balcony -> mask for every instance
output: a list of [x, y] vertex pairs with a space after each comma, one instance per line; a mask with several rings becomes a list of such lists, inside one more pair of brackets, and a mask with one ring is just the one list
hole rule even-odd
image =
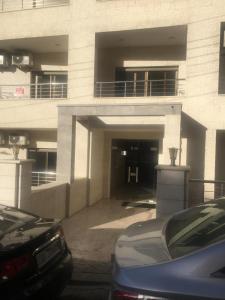
[[60, 6], [69, 5], [70, 1], [71, 0], [0, 0], [0, 12], [16, 11], [21, 10], [31, 9], [42, 8], [57, 6]]
[[170, 97], [183, 96], [185, 93], [186, 63], [187, 35], [187, 26], [171, 26], [167, 27], [121, 31], [105, 32], [97, 32], [95, 38], [96, 43], [95, 70], [95, 96], [100, 98], [107, 97], [122, 97], [126, 98], [137, 97]]
[[12, 100], [27, 99], [31, 100], [44, 99], [63, 99], [67, 98], [67, 83], [50, 83], [52, 84], [46, 83], [42, 83], [40, 84], [28, 84], [4, 85], [0, 85], [0, 100]]
[[95, 96], [100, 98], [107, 97], [147, 97], [156, 96], [160, 97], [167, 96], [183, 96], [185, 93], [185, 79], [166, 79], [164, 80], [153, 80], [125, 81], [103, 82], [96, 82], [95, 91]]

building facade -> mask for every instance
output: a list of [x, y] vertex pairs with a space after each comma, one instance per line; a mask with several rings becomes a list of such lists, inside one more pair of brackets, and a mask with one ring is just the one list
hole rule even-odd
[[[30, 141], [27, 147], [20, 151], [20, 158], [35, 158], [33, 169], [37, 176], [43, 173], [52, 174], [53, 179], [69, 183], [69, 196], [68, 209], [69, 215], [103, 198], [116, 198], [127, 193], [154, 191], [156, 181], [154, 167], [158, 164], [169, 164], [169, 147], [179, 148], [176, 164], [191, 166], [191, 178], [213, 180], [225, 180], [225, 95], [224, 41], [225, 19], [225, 8], [223, 0], [53, 0], [0, 0], [0, 55], [2, 62], [0, 68], [0, 132], [7, 137], [11, 135], [28, 135]], [[0, 148], [0, 159], [11, 159], [11, 151], [6, 143]]]

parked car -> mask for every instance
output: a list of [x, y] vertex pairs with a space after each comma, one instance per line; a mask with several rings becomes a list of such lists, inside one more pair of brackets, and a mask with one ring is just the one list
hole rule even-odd
[[139, 299], [148, 300], [152, 299], [159, 300], [168, 299], [172, 300], [176, 299], [183, 300], [188, 299], [195, 300], [207, 300], [225, 299], [225, 199], [218, 199], [203, 205], [188, 209], [176, 214], [169, 218], [152, 220], [132, 225], [120, 236], [116, 244], [113, 262], [113, 284], [110, 299], [119, 300]]
[[36, 299], [55, 299], [55, 297], [65, 286], [71, 276], [72, 268], [72, 263], [71, 254], [66, 244], [60, 223], [51, 219], [44, 219], [17, 209], [4, 206], [0, 206], [0, 298], [6, 300]]

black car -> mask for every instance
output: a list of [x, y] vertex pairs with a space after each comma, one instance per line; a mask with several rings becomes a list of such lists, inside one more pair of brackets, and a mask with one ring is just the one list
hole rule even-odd
[[225, 300], [225, 199], [218, 199], [203, 205], [191, 208], [178, 213], [169, 218], [152, 220], [145, 222], [133, 224], [120, 236], [115, 248], [113, 270], [113, 286], [110, 299], [117, 300], [141, 299], [146, 300], [154, 299], [157, 300], [212, 300], [221, 299]]
[[71, 254], [66, 244], [60, 223], [50, 219], [44, 219], [39, 217], [14, 208], [4, 206], [0, 206], [0, 299], [9, 300], [34, 299], [54, 299], [63, 289], [70, 278], [72, 273], [72, 261]]

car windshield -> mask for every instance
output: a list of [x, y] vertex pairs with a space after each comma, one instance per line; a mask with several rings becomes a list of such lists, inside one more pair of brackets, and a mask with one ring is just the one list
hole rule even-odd
[[225, 240], [225, 199], [220, 199], [215, 202], [193, 208], [176, 215], [170, 219], [167, 225], [166, 230], [166, 238], [167, 244], [170, 254], [172, 258], [177, 258], [190, 253], [212, 244], [218, 241]]
[[18, 228], [31, 221], [36, 220], [36, 217], [25, 213], [19, 210], [14, 209], [12, 208], [1, 206], [0, 207], [0, 238], [1, 238], [7, 233], [17, 228]]

